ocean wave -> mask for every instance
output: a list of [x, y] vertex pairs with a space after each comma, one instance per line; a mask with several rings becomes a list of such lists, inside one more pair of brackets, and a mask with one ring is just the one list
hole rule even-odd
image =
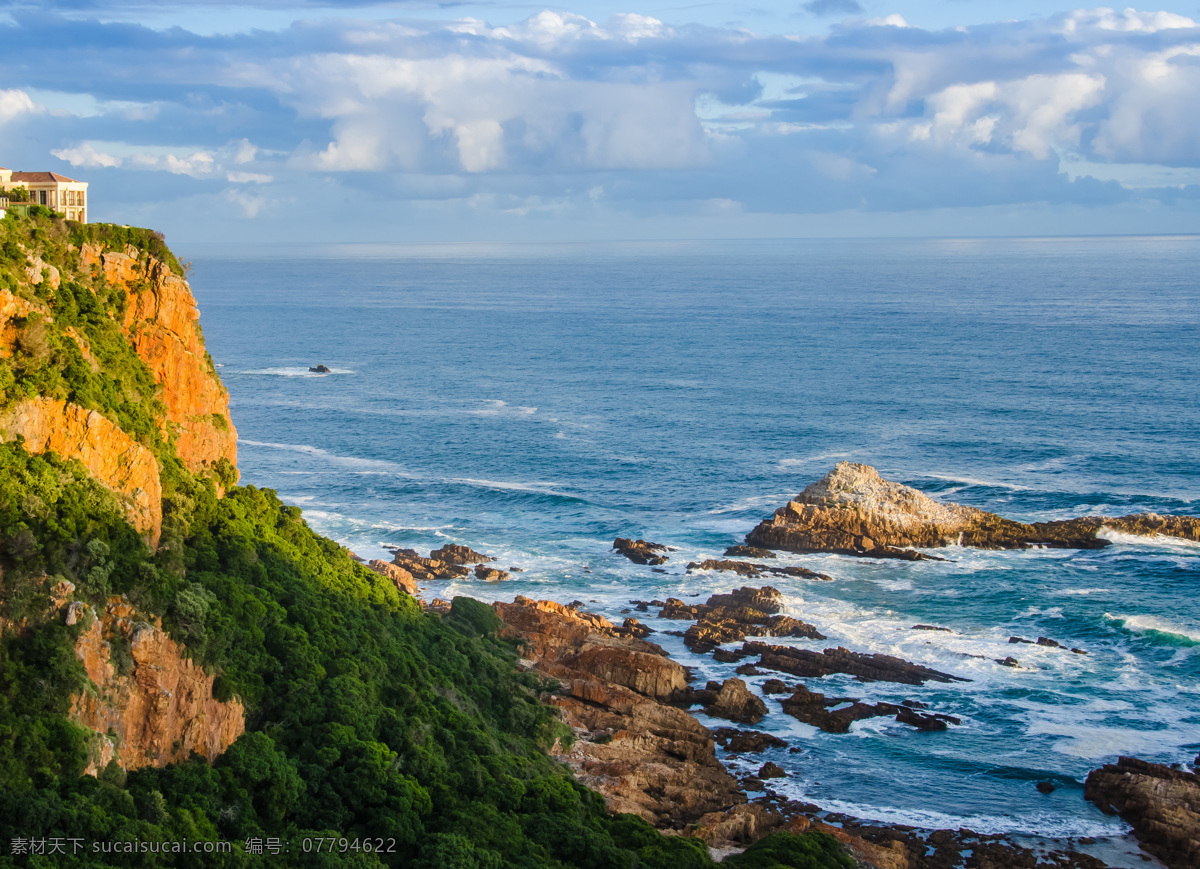
[[[1075, 838], [1080, 837], [1103, 838], [1123, 835], [1130, 828], [1120, 820], [1096, 821], [1065, 817], [1047, 812], [1028, 815], [968, 815], [960, 816], [929, 810], [868, 805], [842, 800], [818, 800], [822, 809], [882, 823], [911, 826], [923, 829], [968, 829], [986, 835], [1004, 834], [1027, 835], [1049, 838]], [[814, 798], [801, 793], [797, 796], [808, 801]]]
[[1097, 534], [1115, 545], [1144, 547], [1148, 546], [1196, 551], [1200, 549], [1200, 542], [1177, 537], [1162, 535], [1138, 535], [1117, 531], [1102, 525]]
[[1104, 618], [1116, 626], [1129, 632], [1142, 635], [1149, 639], [1166, 645], [1186, 648], [1200, 646], [1200, 630], [1181, 626], [1154, 616], [1138, 615], [1128, 616], [1105, 613]]
[[259, 441], [247, 439], [239, 439], [238, 444], [242, 445], [304, 454], [320, 458], [330, 462], [363, 470], [386, 471], [402, 477], [410, 478], [414, 476], [395, 463], [383, 460], [340, 455], [312, 445]]

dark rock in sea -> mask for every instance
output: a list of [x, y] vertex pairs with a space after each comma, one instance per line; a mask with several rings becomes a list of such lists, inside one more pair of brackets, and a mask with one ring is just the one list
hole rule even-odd
[[455, 544], [448, 544], [430, 553], [430, 558], [442, 561], [448, 564], [464, 565], [491, 562], [497, 560], [492, 557], [477, 552], [469, 547]]
[[1010, 636], [1008, 642], [1011, 644], [1023, 643], [1024, 644], [1034, 644], [1034, 641], [1026, 639], [1021, 637], [1015, 636]]
[[1085, 785], [1084, 796], [1107, 814], [1117, 814], [1133, 827], [1134, 833], [1144, 850], [1163, 861], [1170, 869], [1194, 869], [1200, 865], [1200, 777], [1190, 772], [1173, 770], [1166, 766], [1121, 756], [1116, 764], [1109, 764], [1089, 773]]
[[653, 567], [651, 571], [657, 573], [666, 574], [668, 571], [665, 569], [657, 567]]
[[946, 730], [949, 724], [960, 725], [961, 720], [953, 716], [935, 713], [931, 714], [922, 714], [915, 711], [906, 705], [902, 705], [894, 718], [899, 722], [910, 725], [919, 730], [933, 732]]
[[702, 705], [706, 713], [712, 716], [749, 724], [758, 723], [768, 712], [764, 702], [749, 691], [744, 681], [740, 679], [726, 679], [723, 683], [709, 682], [704, 690], [692, 692], [689, 699]]
[[769, 748], [782, 748], [788, 746], [785, 741], [771, 734], [752, 730], [744, 730], [727, 727], [721, 727], [713, 731], [714, 739], [730, 753], [761, 752]]
[[1041, 646], [1055, 648], [1067, 648], [1055, 640], [1044, 637], [1039, 637], [1035, 644]]
[[309, 367], [309, 371], [311, 372], [324, 374], [331, 373], [331, 371], [328, 367], [323, 364], [318, 364], [318, 365]]
[[1053, 783], [1046, 781], [1036, 783], [1036, 789], [1043, 794], [1048, 794], [1052, 793], [1057, 789]]
[[508, 569], [510, 573], [518, 573], [525, 572], [523, 568], [512, 566], [511, 565]]
[[1019, 661], [1011, 656], [1008, 656], [1003, 659], [994, 659], [995, 662], [1003, 666], [1015, 668], [1020, 666]]
[[768, 549], [757, 547], [742, 545], [728, 547], [723, 554], [727, 557], [770, 559], [776, 558], [775, 553]]
[[691, 573], [697, 570], [710, 570], [730, 572], [749, 578], [756, 578], [765, 575], [785, 576], [826, 581], [832, 581], [832, 577], [799, 567], [789, 566], [781, 567], [777, 566], [756, 564], [751, 562], [727, 560], [706, 560], [702, 562], [689, 562], [686, 568], [687, 572]]
[[792, 689], [787, 686], [782, 680], [774, 679], [768, 679], [763, 683], [762, 692], [767, 695], [780, 694], [788, 694]]
[[474, 574], [477, 579], [488, 581], [502, 581], [511, 578], [507, 572], [494, 568], [487, 567], [483, 564], [478, 564], [474, 569]]
[[661, 544], [653, 543], [640, 539], [616, 538], [612, 548], [622, 554], [632, 562], [643, 565], [660, 565], [665, 563], [669, 560], [667, 556], [656, 553], [671, 551], [671, 548]]
[[922, 624], [917, 624], [912, 626], [912, 630], [935, 631], [953, 633], [952, 629], [937, 626]]
[[651, 600], [648, 604], [652, 607], [662, 608], [666, 605], [664, 601], [656, 600]]
[[745, 657], [739, 650], [735, 650], [718, 648], [713, 651], [713, 659], [718, 662], [723, 663], [735, 663]]
[[742, 646], [748, 653], [761, 655], [757, 666], [807, 678], [842, 673], [855, 676], [860, 682], [885, 681], [906, 684], [921, 684], [928, 680], [946, 683], [972, 681], [938, 671], [889, 655], [856, 653], [841, 647], [820, 652], [749, 641]]
[[450, 579], [464, 578], [470, 575], [470, 570], [465, 566], [448, 563], [436, 558], [422, 558], [412, 550], [397, 550], [391, 563], [407, 571], [417, 580]]
[[752, 665], [748, 664], [743, 664], [736, 668], [735, 672], [741, 676], [758, 676], [765, 674]]
[[1070, 650], [1071, 652], [1077, 654], [1086, 655], [1089, 653], [1083, 649], [1072, 647]]
[[898, 714], [904, 707], [886, 703], [866, 704], [854, 698], [827, 698], [824, 694], [811, 691], [803, 685], [797, 685], [791, 696], [781, 701], [783, 711], [803, 722], [830, 733], [848, 733], [853, 722], [870, 718]]
[[755, 776], [761, 780], [787, 777], [785, 770], [771, 761], [764, 763]]

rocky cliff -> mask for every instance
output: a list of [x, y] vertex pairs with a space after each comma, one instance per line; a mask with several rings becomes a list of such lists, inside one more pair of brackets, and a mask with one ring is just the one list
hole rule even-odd
[[842, 462], [748, 534], [745, 541], [752, 546], [796, 552], [830, 552], [861, 556], [915, 559], [929, 557], [917, 550], [956, 544], [987, 549], [1018, 549], [1036, 547], [1094, 549], [1108, 545], [1104, 528], [1135, 534], [1176, 536], [1200, 541], [1200, 519], [1142, 514], [1116, 518], [1086, 517], [1061, 521], [1025, 524], [968, 506], [934, 500], [920, 491], [882, 478], [871, 466]]
[[124, 251], [105, 250], [100, 244], [85, 244], [80, 247], [80, 268], [127, 292], [129, 301], [121, 324], [138, 355], [149, 368], [162, 389], [161, 398], [166, 407], [165, 429], [176, 437], [175, 449], [187, 468], [194, 472], [213, 466], [223, 458], [236, 465], [236, 433], [229, 415], [227, 392], [216, 373], [205, 350], [199, 324], [199, 311], [187, 281], [173, 274], [165, 263], [129, 245]]
[[98, 734], [86, 773], [96, 774], [114, 760], [125, 770], [185, 761], [195, 752], [212, 762], [245, 730], [243, 706], [236, 698], [223, 703], [213, 698], [214, 677], [182, 654], [184, 650], [163, 631], [160, 619], [141, 614], [120, 597], [111, 598], [101, 613], [78, 601], [68, 604], [64, 616], [69, 625], [82, 620], [87, 625], [77, 643], [76, 651], [92, 684], [72, 701], [72, 719]]
[[1117, 764], [1109, 764], [1090, 773], [1085, 783], [1085, 797], [1106, 813], [1117, 814], [1130, 823], [1142, 847], [1174, 869], [1200, 866], [1200, 778], [1195, 773], [1121, 756]]

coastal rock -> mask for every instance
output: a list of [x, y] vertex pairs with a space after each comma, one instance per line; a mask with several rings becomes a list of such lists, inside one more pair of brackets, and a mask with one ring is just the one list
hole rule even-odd
[[79, 461], [96, 480], [116, 495], [126, 517], [134, 528], [145, 534], [152, 549], [156, 547], [161, 533], [162, 513], [162, 492], [157, 461], [152, 453], [101, 414], [61, 400], [40, 397], [21, 400], [0, 415], [0, 440], [7, 441], [24, 438], [25, 450], [35, 454], [53, 452], [62, 457]]
[[790, 696], [780, 701], [784, 712], [801, 721], [831, 733], [847, 733], [854, 722], [875, 717], [894, 716], [896, 721], [924, 731], [941, 731], [947, 729], [948, 724], [960, 725], [960, 720], [952, 716], [941, 714], [923, 714], [915, 711], [911, 706], [886, 703], [867, 704], [856, 698], [829, 698], [821, 693], [811, 691], [803, 685], [798, 685]]
[[309, 367], [309, 372], [325, 374], [330, 373], [330, 369], [323, 364], [317, 364], [319, 365]]
[[745, 730], [728, 727], [722, 727], [713, 731], [715, 740], [727, 751], [734, 754], [738, 754], [750, 752], [757, 753], [764, 751], [770, 748], [787, 748], [787, 742], [771, 734], [752, 730]]
[[614, 542], [613, 548], [634, 563], [644, 565], [660, 565], [669, 561], [668, 557], [657, 553], [672, 551], [669, 547], [661, 544], [653, 543], [640, 539], [617, 538]]
[[460, 565], [447, 563], [439, 559], [421, 557], [412, 550], [398, 550], [394, 556], [392, 564], [405, 570], [418, 580], [454, 579], [468, 577], [471, 572], [468, 568]]
[[398, 589], [416, 598], [419, 592], [416, 580], [410, 572], [396, 565], [375, 558], [366, 565], [369, 569], [392, 580]]
[[1030, 524], [1017, 522], [969, 506], [934, 500], [916, 489], [883, 479], [873, 467], [844, 461], [747, 534], [746, 545], [797, 552], [831, 552], [850, 555], [915, 560], [933, 557], [916, 550], [956, 545], [988, 549], [1058, 548], [1099, 549], [1109, 544], [1102, 535], [1105, 528], [1126, 533], [1200, 540], [1200, 518], [1140, 514], [1117, 518], [1090, 517]]
[[578, 736], [572, 748], [559, 756], [571, 767], [581, 782], [603, 794], [611, 811], [635, 813], [654, 825], [682, 831], [705, 817], [718, 818], [747, 800], [737, 784], [716, 758], [712, 734], [691, 715], [666, 703], [686, 691], [686, 674], [682, 666], [668, 658], [660, 647], [629, 635], [606, 620], [551, 601], [534, 601], [520, 596], [511, 604], [498, 603], [493, 606], [504, 624], [501, 634], [523, 640], [522, 654], [535, 670], [557, 681], [560, 689], [546, 699], [559, 708]]
[[711, 570], [733, 572], [748, 578], [756, 578], [766, 575], [785, 576], [826, 581], [832, 581], [833, 577], [800, 567], [790, 566], [781, 567], [769, 565], [763, 565], [750, 562], [727, 560], [706, 560], [702, 562], [690, 562], [686, 567], [687, 573], [692, 573], [698, 570]]
[[732, 678], [725, 680], [723, 684], [710, 683], [706, 690], [694, 692], [693, 699], [703, 705], [706, 714], [742, 723], [755, 724], [767, 715], [767, 708], [764, 702], [749, 691], [744, 680]]
[[1120, 757], [1116, 764], [1108, 764], [1088, 774], [1083, 795], [1106, 813], [1119, 815], [1133, 827], [1135, 835], [1144, 849], [1174, 869], [1192, 869], [1200, 864], [1200, 777], [1193, 773], [1128, 757]]
[[694, 618], [698, 621], [684, 633], [685, 644], [693, 651], [699, 653], [710, 651], [725, 643], [738, 642], [750, 636], [825, 638], [814, 626], [788, 616], [778, 614], [782, 606], [782, 595], [776, 588], [766, 586], [761, 588], [743, 587], [728, 593], [711, 595], [704, 605], [689, 606], [676, 599], [669, 599], [659, 616], [665, 618]]
[[495, 568], [490, 568], [482, 564], [478, 564], [474, 569], [475, 578], [486, 581], [502, 581], [510, 579], [509, 573]]
[[446, 544], [439, 549], [431, 552], [429, 558], [449, 564], [458, 565], [479, 564], [495, 561], [497, 559], [475, 551], [469, 547], [455, 544]]
[[841, 647], [835, 649], [827, 648], [823, 652], [750, 642], [742, 646], [748, 653], [761, 655], [756, 666], [788, 673], [801, 677], [819, 677], [836, 673], [852, 675], [862, 682], [884, 681], [905, 684], [923, 684], [926, 680], [946, 683], [971, 681], [966, 679], [938, 671], [890, 655], [856, 653]]
[[[164, 632], [158, 619], [144, 617], [120, 597], [112, 597], [101, 614], [69, 610], [67, 616], [91, 620], [76, 642], [76, 652], [92, 685], [72, 700], [71, 720], [97, 734], [85, 773], [96, 775], [114, 760], [126, 770], [184, 762], [195, 752], [212, 762], [244, 732], [244, 710], [237, 698], [224, 702], [214, 699], [212, 690], [215, 677], [182, 653], [183, 649]], [[115, 656], [114, 647], [122, 647], [126, 654]]]
[[736, 545], [727, 548], [724, 553], [725, 557], [740, 558], [748, 558], [771, 559], [777, 558], [775, 553], [768, 549], [758, 547], [742, 545]]

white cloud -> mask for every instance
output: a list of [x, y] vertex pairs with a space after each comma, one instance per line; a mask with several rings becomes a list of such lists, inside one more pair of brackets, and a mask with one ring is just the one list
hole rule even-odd
[[0, 90], [0, 123], [6, 123], [21, 115], [36, 113], [42, 111], [42, 107], [33, 101], [25, 91], [15, 89]]
[[98, 167], [113, 168], [121, 166], [122, 158], [95, 149], [92, 144], [86, 142], [74, 148], [51, 150], [52, 155], [69, 163], [74, 167], [83, 167], [94, 168]]
[[232, 171], [225, 174], [227, 179], [230, 183], [253, 183], [262, 184], [271, 183], [274, 179], [272, 175], [260, 173]]

